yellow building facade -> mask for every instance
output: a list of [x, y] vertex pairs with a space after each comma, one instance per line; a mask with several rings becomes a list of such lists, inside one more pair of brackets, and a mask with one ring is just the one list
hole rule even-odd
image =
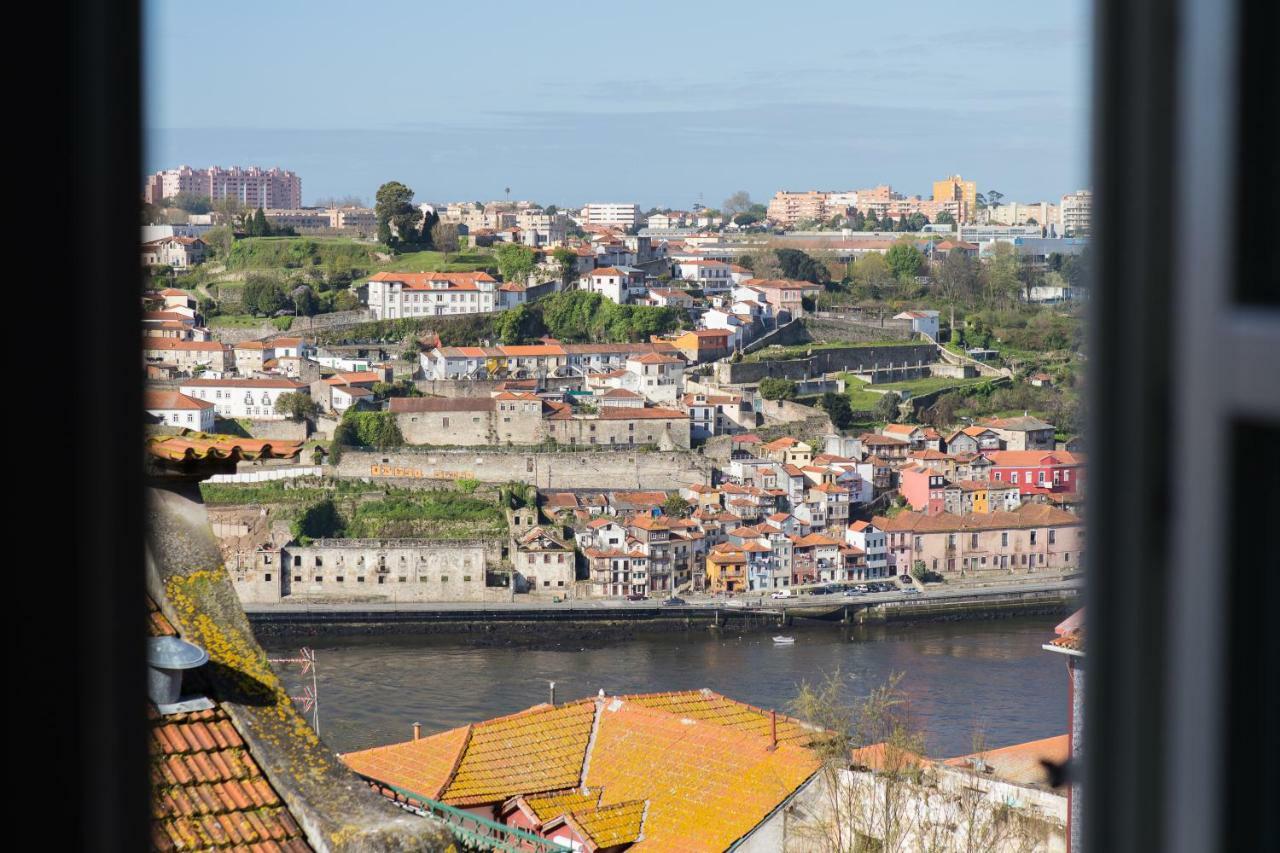
[[952, 201], [959, 201], [961, 205], [961, 221], [970, 221], [975, 214], [977, 206], [976, 197], [977, 193], [975, 181], [964, 181], [960, 175], [955, 175], [933, 183], [933, 201], [937, 202]]

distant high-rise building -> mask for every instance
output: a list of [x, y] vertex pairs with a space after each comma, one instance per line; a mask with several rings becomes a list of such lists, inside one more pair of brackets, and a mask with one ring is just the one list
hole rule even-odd
[[938, 202], [960, 201], [961, 218], [962, 223], [970, 221], [976, 211], [977, 205], [976, 199], [977, 193], [975, 181], [964, 181], [960, 175], [955, 175], [933, 183], [933, 201]]
[[1080, 190], [1062, 197], [1059, 210], [1063, 231], [1066, 236], [1087, 235], [1091, 233], [1091, 218], [1092, 194], [1090, 190]]
[[583, 209], [582, 217], [584, 225], [616, 226], [625, 228], [629, 228], [637, 224], [640, 219], [640, 209], [637, 204], [625, 203], [589, 203]]
[[296, 173], [275, 168], [265, 169], [255, 166], [244, 168], [237, 166], [226, 169], [216, 166], [205, 169], [195, 169], [184, 165], [177, 168], [154, 173], [145, 179], [144, 198], [148, 203], [155, 204], [182, 193], [208, 197], [215, 203], [226, 198], [234, 198], [248, 207], [294, 209], [302, 207], [301, 180]]
[[[797, 192], [778, 190], [767, 206], [767, 217], [772, 221], [785, 227], [793, 227], [799, 222], [807, 220], [820, 221], [829, 219], [832, 214], [830, 199], [836, 193], [814, 190]], [[843, 192], [842, 196], [851, 195]]]

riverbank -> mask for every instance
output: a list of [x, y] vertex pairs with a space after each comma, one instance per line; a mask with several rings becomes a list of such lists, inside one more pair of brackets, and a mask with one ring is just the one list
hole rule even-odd
[[894, 596], [895, 600], [840, 600], [790, 605], [784, 609], [713, 606], [667, 607], [643, 606], [601, 606], [445, 608], [413, 607], [379, 609], [365, 608], [247, 608], [249, 619], [259, 638], [421, 635], [455, 638], [469, 645], [527, 647], [550, 643], [618, 641], [648, 635], [679, 633], [754, 633], [807, 624], [836, 626], [994, 620], [1030, 616], [1063, 616], [1079, 605], [1079, 589], [987, 592], [947, 596]]
[[[547, 700], [551, 680], [561, 701], [587, 696], [706, 689], [786, 714], [802, 683], [817, 684], [839, 671], [851, 703], [898, 673], [909, 696], [912, 722], [929, 735], [926, 754], [943, 757], [971, 753], [975, 730], [982, 732], [987, 743], [997, 747], [1065, 732], [1068, 682], [1059, 657], [1043, 651], [1060, 616], [844, 626], [798, 619], [785, 633], [773, 628], [754, 631], [649, 631], [630, 638], [609, 637], [581, 642], [556, 634], [531, 643], [479, 645], [464, 636], [392, 635], [264, 639], [263, 644], [271, 658], [294, 659], [303, 644], [315, 653], [323, 739], [339, 752], [410, 739], [414, 722], [421, 722], [424, 735], [516, 712]], [[303, 696], [312, 679], [295, 664], [281, 663], [275, 666], [290, 695]], [[792, 645], [774, 644], [770, 637], [781, 632], [794, 638]]]

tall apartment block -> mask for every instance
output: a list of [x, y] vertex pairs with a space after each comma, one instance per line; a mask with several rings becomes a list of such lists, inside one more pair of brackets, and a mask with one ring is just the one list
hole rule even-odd
[[301, 179], [296, 173], [275, 168], [265, 169], [255, 166], [244, 168], [237, 166], [226, 169], [216, 166], [205, 169], [195, 169], [185, 165], [156, 173], [145, 178], [144, 197], [148, 203], [157, 204], [164, 198], [171, 198], [181, 193], [208, 196], [214, 203], [230, 196], [248, 207], [291, 209], [301, 208]]
[[1080, 190], [1061, 197], [1060, 210], [1061, 222], [1065, 236], [1074, 236], [1087, 235], [1091, 233], [1091, 217], [1092, 195], [1091, 190]]
[[933, 183], [933, 202], [948, 202], [955, 201], [960, 202], [960, 222], [969, 222], [977, 211], [977, 197], [976, 182], [972, 181], [964, 181], [960, 175], [955, 175]]
[[582, 217], [583, 225], [593, 225], [629, 227], [636, 225], [640, 218], [640, 209], [638, 204], [618, 203], [589, 203], [583, 208]]

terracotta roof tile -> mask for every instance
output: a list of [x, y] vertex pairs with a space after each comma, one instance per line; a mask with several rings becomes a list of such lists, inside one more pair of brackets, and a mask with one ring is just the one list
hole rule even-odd
[[[820, 767], [817, 755], [801, 745], [811, 731], [790, 718], [778, 717], [778, 743], [770, 743], [770, 714], [705, 690], [586, 700], [555, 707], [545, 705], [472, 726], [456, 770], [443, 788], [439, 799], [457, 806], [521, 801], [544, 826], [562, 821], [586, 833], [600, 848], [640, 841], [646, 850], [667, 851], [726, 849], [753, 829]], [[416, 763], [428, 759], [441, 768], [456, 751], [456, 743], [442, 744], [439, 736], [346, 755], [345, 762], [376, 781], [412, 789]], [[361, 769], [376, 755], [378, 774]], [[434, 745], [447, 754], [427, 759]], [[430, 781], [441, 787], [437, 771]]]
[[147, 441], [146, 447], [149, 455], [166, 461], [177, 462], [208, 461], [231, 461], [297, 457], [302, 450], [302, 442], [296, 441], [252, 439], [226, 435], [209, 434], [183, 429], [178, 435], [151, 436]]
[[[253, 757], [228, 714], [218, 704], [207, 710], [161, 715], [155, 707], [149, 705], [152, 801], [152, 846], [163, 851], [220, 849], [304, 851], [312, 850], [295, 820]], [[168, 636], [177, 633], [151, 598], [147, 597], [149, 632], [152, 636]]]

